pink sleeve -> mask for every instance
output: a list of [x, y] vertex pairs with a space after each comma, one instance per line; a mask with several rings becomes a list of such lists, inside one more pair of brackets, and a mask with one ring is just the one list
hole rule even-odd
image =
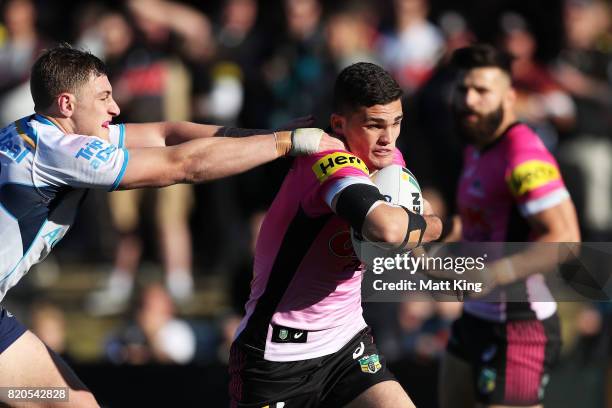
[[512, 158], [506, 173], [506, 178], [511, 192], [519, 204], [540, 199], [554, 191], [565, 188], [564, 183], [558, 165], [552, 155], [546, 151], [537, 151], [532, 151], [524, 152]]

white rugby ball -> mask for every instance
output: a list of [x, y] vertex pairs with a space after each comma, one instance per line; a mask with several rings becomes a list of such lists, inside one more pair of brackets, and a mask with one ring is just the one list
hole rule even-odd
[[379, 189], [389, 203], [403, 206], [415, 213], [423, 215], [423, 202], [421, 190], [418, 182], [412, 173], [406, 168], [396, 164], [393, 164], [377, 171], [371, 175], [371, 179]]
[[[370, 177], [381, 193], [389, 203], [396, 205], [400, 205], [415, 213], [423, 215], [423, 199], [421, 189], [417, 180], [409, 170], [401, 165], [394, 164], [383, 168], [373, 173]], [[351, 236], [353, 247], [358, 258], [363, 262], [367, 264], [372, 257], [379, 256], [378, 249], [381, 247], [375, 243], [368, 244], [361, 234], [351, 229]]]

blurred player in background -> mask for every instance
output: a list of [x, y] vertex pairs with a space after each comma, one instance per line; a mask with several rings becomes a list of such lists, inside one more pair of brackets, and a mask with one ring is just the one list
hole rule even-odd
[[232, 406], [243, 407], [293, 407], [412, 407], [413, 403], [386, 366], [385, 360], [379, 353], [362, 314], [361, 299], [362, 269], [351, 248], [349, 227], [360, 232], [368, 241], [402, 243], [410, 247], [439, 238], [442, 222], [426, 208], [424, 217], [402, 207], [390, 205], [369, 178], [369, 173], [394, 163], [405, 164], [395, 145], [402, 120], [401, 89], [389, 74], [377, 65], [363, 62], [348, 66], [337, 78], [334, 93], [334, 113], [330, 116], [333, 132], [346, 140], [350, 152], [335, 149], [296, 159], [263, 222], [256, 250], [250, 298], [246, 305], [246, 315], [238, 329], [230, 356], [230, 394]]
[[[451, 63], [460, 71], [453, 101], [456, 130], [466, 143], [463, 167], [458, 190], [458, 206], [462, 227], [461, 240], [465, 242], [576, 242], [580, 240], [579, 228], [573, 203], [565, 186], [556, 161], [533, 131], [517, 120], [514, 109], [516, 93], [512, 85], [509, 57], [486, 44], [456, 50]], [[557, 359], [560, 349], [560, 335], [556, 304], [539, 273], [544, 272], [543, 263], [556, 262], [557, 258], [542, 259], [520, 253], [497, 262], [496, 266], [506, 268], [489, 270], [497, 284], [503, 285], [530, 276], [518, 284], [507, 302], [476, 300], [465, 301], [463, 316], [454, 323], [446, 354], [442, 366], [440, 394], [441, 407], [502, 406], [540, 407], [548, 380], [548, 370]]]
[[[0, 299], [27, 273], [31, 266], [41, 261], [66, 233], [72, 224], [77, 210], [89, 188], [126, 189], [150, 186], [159, 187], [179, 183], [194, 183], [212, 180], [242, 172], [290, 153], [308, 153], [342, 147], [342, 143], [318, 130], [303, 130], [305, 138], [286, 132], [269, 133], [238, 139], [211, 136], [246, 132], [186, 122], [164, 122], [144, 124], [112, 125], [111, 121], [119, 112], [103, 63], [93, 55], [65, 46], [61, 46], [42, 53], [32, 68], [31, 89], [36, 113], [16, 121], [0, 131], [0, 279]], [[70, 403], [57, 403], [61, 406], [97, 406], [96, 400], [63, 361], [33, 334], [25, 329], [8, 311], [0, 308], [0, 385], [15, 387], [69, 387]]]

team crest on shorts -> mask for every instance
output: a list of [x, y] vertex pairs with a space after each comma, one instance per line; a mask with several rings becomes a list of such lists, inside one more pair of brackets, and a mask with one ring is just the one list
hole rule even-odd
[[282, 340], [286, 340], [288, 336], [288, 330], [284, 329], [281, 329], [279, 333], [279, 338]]
[[485, 394], [489, 394], [494, 391], [496, 384], [495, 385], [496, 377], [496, 370], [489, 368], [483, 368], [480, 373], [478, 380], [477, 386], [480, 393]]
[[359, 362], [362, 372], [367, 373], [373, 374], [379, 371], [382, 368], [379, 358], [378, 354], [374, 354], [367, 356], [362, 357], [364, 358], [359, 359]]

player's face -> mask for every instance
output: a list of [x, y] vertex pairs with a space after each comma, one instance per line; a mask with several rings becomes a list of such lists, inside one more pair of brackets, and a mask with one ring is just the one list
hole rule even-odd
[[97, 136], [102, 138], [108, 141], [109, 126], [114, 116], [118, 115], [120, 111], [118, 106], [112, 97], [112, 87], [106, 75], [96, 76], [92, 75], [89, 81], [80, 88], [75, 98], [75, 107], [74, 112], [71, 118], [73, 120], [75, 133], [84, 135]]
[[400, 126], [403, 115], [401, 102], [399, 99], [385, 105], [376, 105], [369, 107], [361, 107], [356, 111], [346, 115], [332, 115], [332, 126], [335, 132], [344, 136], [350, 151], [362, 159], [371, 170], [382, 168], [392, 164], [397, 139], [400, 133]]
[[488, 68], [478, 68], [467, 71], [458, 81], [453, 98], [453, 111], [456, 129], [459, 135], [468, 142], [480, 146], [485, 145], [494, 139], [498, 134], [507, 110], [511, 108], [511, 90], [509, 78], [500, 69], [492, 67]]

